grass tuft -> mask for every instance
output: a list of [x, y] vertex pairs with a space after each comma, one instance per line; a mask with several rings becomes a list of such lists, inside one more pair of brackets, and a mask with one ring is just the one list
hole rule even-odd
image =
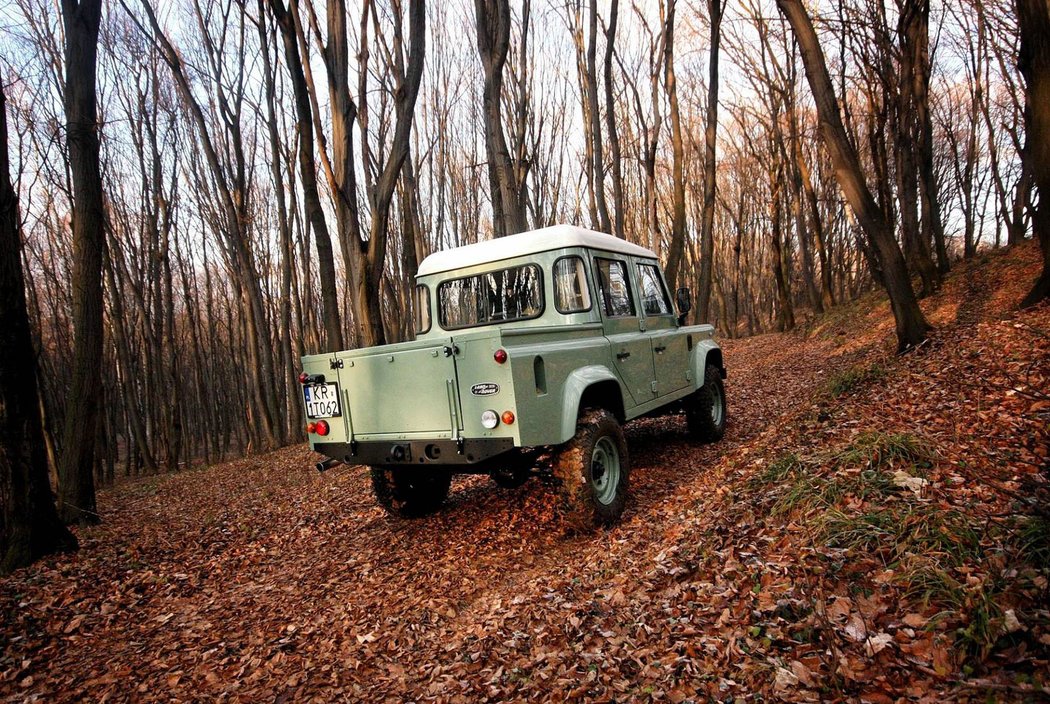
[[827, 380], [827, 390], [832, 396], [837, 397], [849, 394], [861, 388], [884, 380], [887, 376], [887, 370], [877, 363], [867, 367], [854, 367], [835, 374]]
[[959, 566], [981, 557], [979, 535], [964, 515], [952, 510], [931, 511], [924, 507], [914, 506], [909, 502], [903, 502], [889, 507], [874, 509], [853, 515], [831, 510], [821, 518], [820, 531], [827, 544], [832, 547], [853, 549], [880, 555], [886, 564], [896, 563], [909, 556], [922, 556], [944, 566]]
[[926, 439], [911, 433], [886, 433], [874, 431], [859, 434], [852, 443], [832, 456], [833, 461], [840, 466], [848, 466], [874, 468], [900, 463], [912, 466], [916, 469], [926, 469], [931, 466], [936, 456], [934, 449]]
[[1021, 557], [1030, 564], [1037, 567], [1045, 567], [1050, 565], [1050, 517], [1036, 515], [1024, 517], [1020, 522], [1016, 535], [1016, 544]]

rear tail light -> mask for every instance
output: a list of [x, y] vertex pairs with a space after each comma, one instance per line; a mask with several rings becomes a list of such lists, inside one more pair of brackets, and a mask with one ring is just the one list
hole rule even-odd
[[507, 361], [508, 357], [506, 350], [500, 348], [495, 351], [493, 358], [497, 363], [502, 364]]
[[309, 378], [309, 376], [304, 370], [298, 377], [300, 384], [306, 384]]
[[306, 426], [306, 431], [308, 434], [312, 434], [316, 432], [317, 426], [316, 422], [309, 422]]
[[321, 436], [327, 436], [330, 431], [330, 427], [328, 421], [321, 420], [316, 422], [316, 433]]
[[515, 416], [513, 412], [508, 410], [502, 413], [501, 419], [504, 424], [508, 425], [513, 424], [515, 420]]

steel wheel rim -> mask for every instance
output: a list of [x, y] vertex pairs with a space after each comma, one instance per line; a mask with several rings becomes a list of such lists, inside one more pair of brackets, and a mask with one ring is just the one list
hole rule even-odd
[[599, 439], [595, 445], [591, 458], [591, 464], [590, 479], [596, 500], [603, 505], [609, 505], [615, 500], [620, 480], [621, 469], [620, 454], [615, 442], [608, 436]]
[[724, 417], [724, 401], [723, 392], [719, 384], [712, 384], [712, 393], [711, 416], [712, 422], [716, 427], [722, 424]]

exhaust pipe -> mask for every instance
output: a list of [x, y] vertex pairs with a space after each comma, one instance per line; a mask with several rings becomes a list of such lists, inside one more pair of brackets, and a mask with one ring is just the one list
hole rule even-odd
[[330, 458], [316, 464], [315, 467], [317, 471], [322, 473], [330, 469], [343, 464], [341, 460]]

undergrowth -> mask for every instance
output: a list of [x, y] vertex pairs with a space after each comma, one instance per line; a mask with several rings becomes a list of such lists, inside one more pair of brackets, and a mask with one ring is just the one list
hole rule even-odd
[[854, 367], [832, 375], [826, 383], [828, 393], [835, 397], [839, 397], [851, 393], [859, 388], [873, 384], [883, 380], [887, 377], [887, 370], [881, 365], [877, 363], [866, 367]]
[[[1003, 571], [988, 563], [984, 542], [1005, 536], [992, 534], [973, 517], [929, 498], [926, 479], [937, 457], [935, 449], [927, 439], [911, 433], [865, 432], [843, 447], [810, 456], [783, 454], [750, 480], [749, 487], [769, 496], [771, 516], [793, 514], [809, 526], [815, 546], [833, 549], [827, 556], [841, 565], [843, 551], [876, 560], [894, 573], [892, 581], [900, 590], [903, 600], [922, 610], [937, 609], [933, 622], [953, 623], [956, 643], [961, 652], [979, 662], [985, 659], [1003, 634], [1004, 604], [1009, 585], [998, 576]], [[1012, 550], [1036, 568], [1050, 564], [1050, 522], [1043, 517], [1028, 517], [1017, 521], [1007, 537]], [[987, 576], [975, 578], [974, 567]], [[997, 550], [1005, 547], [997, 540]]]

